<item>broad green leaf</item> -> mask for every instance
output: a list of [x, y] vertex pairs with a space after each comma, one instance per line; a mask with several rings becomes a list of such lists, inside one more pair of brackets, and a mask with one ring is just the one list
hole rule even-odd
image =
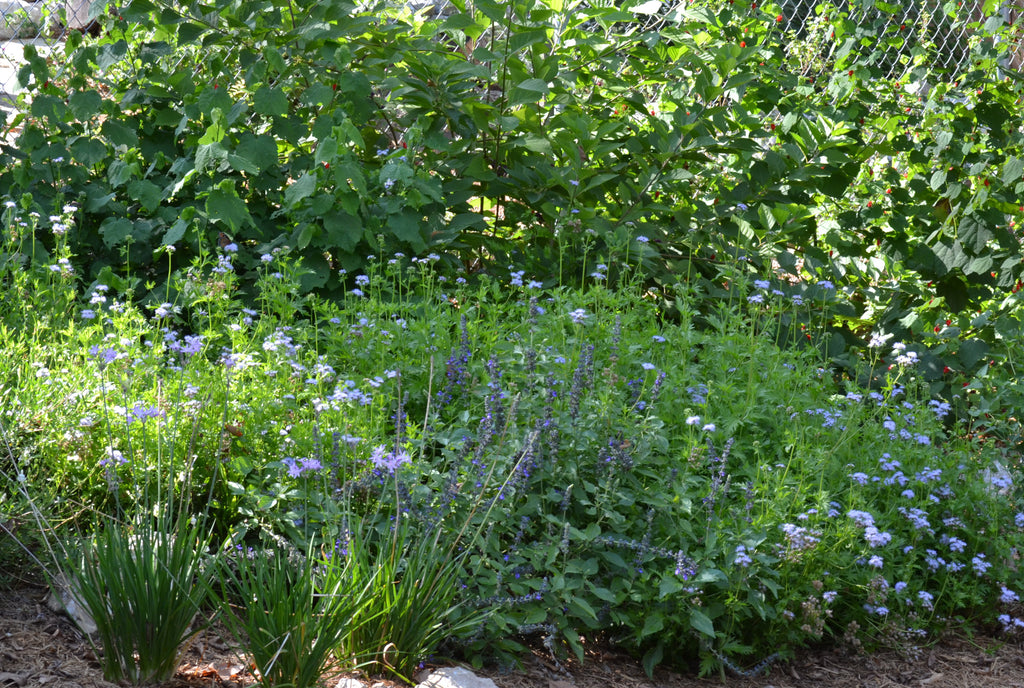
[[103, 239], [104, 244], [109, 248], [113, 249], [131, 236], [133, 228], [133, 223], [126, 218], [108, 217], [100, 224], [99, 232]]
[[649, 611], [646, 615], [642, 629], [640, 633], [640, 638], [645, 638], [661, 631], [664, 627], [664, 615], [659, 611]]
[[679, 592], [684, 589], [683, 582], [676, 576], [664, 576], [659, 585], [659, 599], [663, 599]]
[[546, 82], [540, 79], [534, 78], [529, 78], [515, 85], [512, 89], [509, 99], [509, 104], [514, 106], [531, 103], [536, 103], [549, 93], [549, 88]]
[[321, 140], [316, 149], [314, 157], [315, 164], [321, 165], [325, 162], [331, 163], [338, 154], [338, 142], [333, 138], [329, 137]]
[[73, 158], [86, 167], [91, 168], [106, 158], [108, 154], [108, 149], [103, 143], [96, 139], [83, 137], [73, 141], [69, 147], [70, 152]]
[[644, 670], [648, 677], [652, 677], [656, 666], [661, 663], [664, 657], [664, 644], [659, 641], [656, 645], [647, 651], [642, 658], [642, 663]]
[[421, 235], [419, 215], [411, 210], [405, 211], [388, 216], [386, 225], [388, 230], [398, 239], [408, 244], [417, 253], [425, 251], [427, 247]]
[[162, 200], [162, 189], [155, 184], [147, 180], [141, 179], [131, 181], [128, 185], [127, 190], [130, 197], [138, 201], [143, 209], [150, 212], [156, 209], [160, 204]]
[[595, 611], [592, 606], [588, 603], [584, 597], [580, 596], [574, 596], [570, 600], [568, 605], [571, 613], [573, 613], [586, 624], [591, 625], [596, 623], [598, 619]]
[[317, 184], [316, 177], [313, 173], [306, 172], [297, 180], [287, 187], [284, 193], [285, 206], [294, 207], [301, 201], [315, 192]]
[[359, 218], [341, 210], [336, 210], [326, 214], [323, 219], [323, 225], [325, 232], [325, 248], [336, 248], [348, 253], [354, 251], [363, 235], [363, 228]]
[[237, 156], [255, 164], [260, 172], [267, 171], [278, 164], [278, 150], [277, 143], [272, 136], [266, 135], [253, 136], [252, 134], [244, 134], [240, 139], [235, 152]]
[[226, 150], [220, 142], [216, 142], [204, 145], [199, 145], [196, 151], [195, 165], [195, 169], [200, 172], [204, 171], [208, 167], [214, 167], [222, 161], [226, 160], [227, 154]]
[[283, 91], [277, 87], [271, 88], [264, 85], [257, 90], [253, 97], [254, 109], [261, 114], [273, 116], [283, 116], [289, 112], [289, 107], [287, 99]]
[[167, 230], [161, 243], [166, 246], [175, 244], [183, 238], [188, 228], [188, 223], [179, 217]]
[[516, 30], [509, 38], [509, 43], [508, 48], [511, 53], [515, 53], [531, 45], [548, 41], [548, 30], [542, 29]]
[[113, 160], [108, 167], [107, 174], [108, 180], [112, 187], [116, 188], [126, 184], [133, 174], [133, 169], [129, 164], [121, 160]]
[[692, 628], [712, 638], [715, 637], [714, 623], [705, 613], [698, 609], [691, 609], [689, 623]]
[[102, 99], [98, 92], [91, 90], [86, 91], [76, 91], [70, 95], [68, 104], [72, 112], [76, 119], [84, 121], [98, 114], [102, 103]]
[[961, 362], [966, 369], [971, 369], [988, 355], [989, 347], [987, 343], [978, 339], [970, 339], [963, 342], [960, 346], [958, 354]]
[[126, 41], [122, 39], [112, 43], [102, 44], [99, 49], [96, 61], [98, 67], [101, 71], [105, 71], [122, 59], [127, 54], [128, 46]]
[[215, 108], [211, 114], [211, 118], [212, 122], [198, 142], [201, 145], [207, 145], [220, 142], [225, 136], [227, 132], [225, 119], [223, 113], [219, 108]]
[[259, 174], [261, 170], [260, 166], [253, 161], [249, 159], [233, 153], [228, 153], [226, 159], [229, 165], [235, 170], [255, 175]]
[[1001, 178], [1004, 183], [1009, 184], [1018, 181], [1024, 172], [1024, 160], [1015, 156], [1010, 156], [1004, 164]]
[[138, 136], [135, 131], [117, 121], [112, 119], [108, 119], [103, 122], [101, 129], [101, 133], [115, 146], [124, 146], [127, 148], [133, 148], [137, 146], [139, 141]]
[[206, 200], [206, 212], [212, 221], [223, 223], [233, 233], [237, 232], [243, 225], [252, 224], [252, 219], [245, 204], [234, 191], [223, 188], [217, 188], [210, 192]]

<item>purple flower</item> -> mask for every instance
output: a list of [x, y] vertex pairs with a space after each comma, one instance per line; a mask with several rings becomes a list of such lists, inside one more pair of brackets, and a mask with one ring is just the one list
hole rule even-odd
[[874, 525], [866, 526], [864, 534], [865, 539], [872, 548], [883, 546], [888, 544], [892, 538], [891, 534], [884, 532], [878, 530]]
[[847, 512], [847, 516], [853, 520], [860, 527], [865, 528], [874, 525], [874, 518], [870, 513], [857, 510], [852, 510]]
[[394, 473], [402, 464], [408, 463], [412, 460], [408, 453], [400, 449], [388, 453], [384, 445], [380, 445], [375, 447], [370, 458], [376, 467], [381, 470], [385, 470], [390, 473]]
[[142, 405], [141, 403], [137, 403], [130, 412], [128, 422], [133, 423], [137, 421], [144, 423], [149, 420], [155, 418], [160, 418], [165, 416], [164, 412], [154, 406], [147, 407]]

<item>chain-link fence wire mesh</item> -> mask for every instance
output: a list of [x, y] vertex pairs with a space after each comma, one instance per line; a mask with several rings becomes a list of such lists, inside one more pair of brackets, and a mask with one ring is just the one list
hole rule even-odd
[[37, 0], [30, 2], [23, 0], [0, 0], [0, 104], [8, 105], [12, 103], [11, 95], [18, 90], [17, 71], [23, 61], [23, 47], [31, 43], [44, 53], [59, 45], [69, 30], [88, 30], [94, 19], [90, 14], [90, 0]]
[[[875, 61], [882, 65], [890, 78], [900, 78], [917, 64], [923, 64], [933, 73], [955, 73], [965, 67], [969, 57], [972, 34], [967, 25], [982, 23], [989, 17], [1012, 23], [1024, 15], [1024, 0], [1008, 0], [985, 13], [986, 0], [912, 0], [890, 5], [876, 0], [778, 0], [781, 20], [779, 24], [794, 69], [804, 74], [820, 72], [828, 68], [839, 45], [830, 34], [832, 21], [841, 18], [859, 29], [873, 30], [878, 39], [873, 48]], [[0, 0], [0, 99], [12, 102], [11, 95], [18, 91], [17, 74], [24, 44], [31, 43], [43, 51], [60, 46], [68, 31], [87, 29], [95, 17], [96, 7], [88, 0]], [[648, 0], [630, 6], [638, 21], [625, 25], [628, 31], [656, 32], [682, 10], [698, 4], [700, 0]], [[442, 18], [459, 11], [450, 0], [408, 0], [404, 5], [426, 19]], [[496, 44], [504, 40], [507, 28], [495, 23], [478, 39]], [[1024, 62], [1024, 49], [1010, 50], [1008, 62], [1016, 69]], [[593, 6], [623, 5], [623, 0], [587, 0]], [[183, 55], [183, 63], [190, 61]]]

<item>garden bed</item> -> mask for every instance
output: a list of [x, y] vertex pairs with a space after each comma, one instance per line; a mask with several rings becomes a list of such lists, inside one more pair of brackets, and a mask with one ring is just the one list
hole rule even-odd
[[[523, 658], [520, 670], [504, 671], [491, 667], [476, 672], [490, 677], [501, 688], [694, 688], [710, 686], [746, 688], [774, 686], [796, 688], [883, 688], [902, 686], [957, 687], [961, 686], [1010, 688], [1024, 685], [1024, 656], [1021, 645], [984, 637], [966, 638], [950, 637], [930, 648], [924, 648], [916, 658], [889, 651], [856, 654], [828, 648], [803, 652], [791, 663], [775, 665], [764, 676], [747, 678], [727, 677], [724, 683], [716, 678], [701, 679], [660, 670], [649, 680], [638, 663], [625, 655], [604, 649], [591, 650], [583, 664], [572, 661], [559, 668], [541, 650]], [[0, 688], [16, 688], [45, 685], [49, 688], [111, 688], [83, 637], [66, 617], [55, 613], [46, 607], [47, 591], [41, 587], [26, 586], [0, 592]], [[164, 688], [239, 688], [253, 684], [240, 659], [217, 633], [202, 633], [186, 654], [177, 675]], [[401, 684], [375, 678], [364, 680], [367, 685], [388, 688]]]

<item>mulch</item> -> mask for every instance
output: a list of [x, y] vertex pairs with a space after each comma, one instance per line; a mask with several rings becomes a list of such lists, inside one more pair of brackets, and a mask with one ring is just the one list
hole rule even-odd
[[[807, 651], [791, 662], [773, 665], [766, 674], [755, 677], [700, 678], [659, 669], [650, 679], [633, 658], [606, 648], [593, 648], [581, 663], [573, 659], [558, 663], [541, 649], [523, 658], [521, 667], [510, 672], [493, 669], [476, 670], [477, 675], [491, 678], [499, 688], [777, 688], [892, 688], [909, 686], [935, 688], [1024, 688], [1024, 644], [985, 637], [950, 637], [909, 657], [894, 651], [882, 651], [871, 654], [851, 653], [833, 647]], [[101, 668], [88, 642], [67, 617], [46, 607], [47, 588], [24, 584], [10, 590], [0, 591], [0, 688], [116, 688], [103, 679]], [[244, 660], [215, 629], [200, 633], [185, 654], [177, 675], [160, 688], [246, 688], [254, 683]], [[359, 680], [368, 688], [399, 688], [397, 683], [360, 675]]]

